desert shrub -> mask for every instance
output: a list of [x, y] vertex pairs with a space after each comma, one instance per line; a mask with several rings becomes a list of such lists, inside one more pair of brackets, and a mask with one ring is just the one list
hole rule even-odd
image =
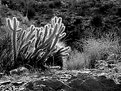
[[12, 56], [12, 51], [11, 40], [11, 36], [8, 34], [4, 35], [0, 40], [0, 72], [5, 72], [5, 70], [9, 70], [9, 68], [11, 68], [13, 64], [12, 59], [13, 59]]
[[90, 66], [91, 68], [94, 67], [95, 60], [100, 60], [103, 59], [104, 60], [107, 58], [104, 59], [105, 55], [109, 55], [113, 53], [115, 54], [120, 53], [120, 50], [119, 39], [116, 35], [115, 33], [110, 33], [108, 34], [104, 35], [106, 36], [101, 36], [103, 37], [99, 39], [98, 37], [98, 39], [92, 38], [91, 38], [84, 40], [84, 46], [83, 44], [84, 51], [89, 58], [89, 60], [88, 60], [91, 65]]
[[79, 70], [85, 68], [86, 68], [86, 67], [88, 63], [87, 63], [89, 59], [88, 58], [85, 54], [86, 53], [82, 53], [77, 50], [74, 50], [70, 52], [70, 54], [65, 63], [65, 66], [67, 70]]

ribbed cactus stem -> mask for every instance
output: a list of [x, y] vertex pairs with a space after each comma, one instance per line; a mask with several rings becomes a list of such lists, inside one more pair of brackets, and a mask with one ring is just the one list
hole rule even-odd
[[16, 31], [13, 31], [13, 45], [14, 57], [14, 61], [17, 61], [17, 40], [15, 39], [17, 39], [16, 35]]
[[16, 17], [13, 17], [12, 21], [9, 17], [7, 20], [7, 23], [9, 28], [12, 32], [12, 43], [13, 49], [14, 61], [18, 60], [17, 59], [17, 33], [16, 35], [17, 30], [20, 30], [18, 28], [19, 22], [18, 22]]

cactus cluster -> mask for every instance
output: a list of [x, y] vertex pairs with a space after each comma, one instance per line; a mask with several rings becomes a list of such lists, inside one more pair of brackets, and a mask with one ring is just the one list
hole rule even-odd
[[[31, 61], [35, 61], [36, 64], [35, 65], [42, 63], [43, 64], [45, 63], [49, 55], [51, 55], [57, 50], [56, 45], [59, 41], [62, 38], [67, 34], [64, 32], [65, 28], [64, 24], [62, 22], [62, 18], [60, 17], [55, 16], [51, 21], [51, 22], [47, 24], [43, 27], [36, 27], [33, 25], [32, 25], [28, 28], [26, 30], [22, 30], [22, 28], [20, 28], [19, 22], [16, 17], [11, 18], [13, 19], [8, 18], [6, 19], [7, 21], [7, 25], [10, 31], [12, 31], [11, 38], [12, 42], [13, 54], [14, 62], [17, 62], [19, 57], [21, 56], [23, 60], [28, 60], [27, 63], [30, 63]], [[62, 52], [64, 51], [68, 51], [69, 47], [64, 47]]]

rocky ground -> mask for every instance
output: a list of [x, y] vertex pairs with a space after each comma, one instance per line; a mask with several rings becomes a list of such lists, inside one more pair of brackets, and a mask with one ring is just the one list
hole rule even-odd
[[94, 70], [93, 72], [89, 70], [81, 71], [74, 70], [70, 71], [66, 70], [49, 70], [51, 71], [41, 72], [40, 73], [38, 72], [30, 73], [26, 71], [25, 71], [21, 74], [20, 72], [20, 74], [13, 72], [11, 72], [9, 76], [2, 76], [0, 80], [0, 91], [121, 91], [121, 86], [120, 84], [116, 84], [113, 80], [109, 79], [108, 80], [105, 76], [101, 75], [100, 76], [94, 75]]

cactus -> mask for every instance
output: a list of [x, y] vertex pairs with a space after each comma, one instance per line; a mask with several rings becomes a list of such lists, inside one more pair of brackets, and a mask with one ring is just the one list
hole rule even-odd
[[7, 23], [7, 25], [9, 29], [12, 33], [12, 38], [11, 36], [13, 51], [13, 58], [14, 62], [16, 62], [19, 55], [23, 53], [23, 55], [27, 55], [26, 56], [28, 55], [26, 54], [30, 46], [34, 41], [34, 35], [35, 37], [34, 32], [35, 28], [34, 25], [31, 25], [30, 29], [28, 30], [30, 31], [24, 30], [23, 31], [20, 27], [19, 29], [19, 22], [16, 17], [11, 18], [13, 19], [8, 18], [6, 19]]
[[27, 58], [30, 52], [31, 51], [35, 48], [30, 47], [34, 44], [35, 40], [35, 26], [33, 25], [31, 25], [29, 29], [28, 27], [28, 31], [26, 30], [21, 31], [19, 34], [18, 38], [18, 42], [16, 43], [18, 43], [17, 47], [18, 45], [17, 50], [19, 54], [20, 52], [24, 54], [22, 55], [25, 55], [25, 60]]
[[17, 39], [16, 41], [17, 37], [16, 33], [22, 29], [20, 29], [18, 28], [19, 24], [19, 23], [16, 17], [13, 17], [12, 21], [9, 17], [7, 20], [7, 23], [9, 28], [12, 32], [12, 39], [11, 37], [12, 41], [13, 49], [14, 57], [14, 61], [18, 60], [17, 59], [17, 43], [16, 45], [17, 41]]
[[[59, 17], [59, 18], [55, 16], [51, 21], [51, 23], [49, 24], [47, 24], [43, 27], [36, 27], [33, 25], [32, 25], [28, 28], [25, 30], [21, 30], [23, 29], [19, 28], [19, 22], [16, 17], [13, 17], [13, 19], [7, 18], [7, 23], [8, 27], [12, 32], [12, 42], [14, 57], [14, 61], [17, 61], [18, 56], [24, 57], [21, 59], [25, 60], [29, 60], [28, 61], [27, 63], [31, 63], [31, 61], [35, 61], [35, 63], [40, 64], [38, 63], [43, 63], [43, 65], [46, 61], [49, 55], [53, 53], [56, 49], [56, 45], [60, 39], [64, 37], [67, 34], [64, 32], [65, 28], [64, 24], [62, 22], [62, 18]], [[65, 48], [61, 49], [61, 52], [67, 51], [68, 49], [69, 48]]]
[[62, 18], [54, 17], [51, 22], [51, 24], [48, 24], [43, 27], [39, 28], [36, 28], [37, 33], [36, 36], [35, 49], [32, 56], [30, 57], [34, 57], [33, 58], [40, 54], [40, 52], [43, 52], [41, 56], [40, 58], [39, 56], [37, 63], [41, 61], [43, 63], [45, 63], [49, 55], [53, 53], [55, 49], [55, 47], [58, 41], [66, 35], [66, 33], [64, 33], [65, 27], [63, 23], [62, 22]]

